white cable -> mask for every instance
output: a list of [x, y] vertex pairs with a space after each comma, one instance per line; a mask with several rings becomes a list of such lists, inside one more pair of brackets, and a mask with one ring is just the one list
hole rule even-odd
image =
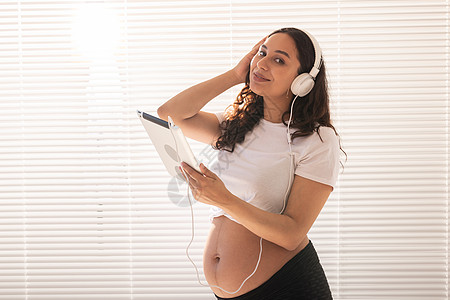
[[[186, 254], [189, 260], [196, 270], [197, 280], [200, 285], [207, 287], [212, 287], [220, 289], [220, 290], [229, 294], [235, 294], [241, 290], [243, 286], [247, 281], [249, 279], [255, 274], [259, 266], [261, 260], [262, 254], [262, 238], [260, 238], [260, 247], [258, 259], [257, 263], [253, 271], [241, 284], [237, 290], [233, 291], [229, 291], [219, 286], [215, 285], [213, 285], [205, 284], [201, 282], [198, 269], [196, 265], [189, 255], [189, 248], [191, 245], [194, 239], [194, 223], [192, 220], [192, 233], [191, 240], [188, 245], [186, 249]], [[191, 215], [193, 221], [193, 217], [194, 218], [192, 205], [191, 200], [189, 194], [188, 195], [188, 196], [191, 208]], [[189, 185], [188, 187], [188, 194], [189, 192]]]
[[[255, 267], [252, 273], [243, 281], [238, 289], [232, 292], [224, 289], [222, 287], [215, 285], [211, 285], [202, 283], [200, 277], [198, 269], [195, 263], [191, 258], [189, 254], [189, 249], [194, 240], [195, 234], [195, 227], [194, 216], [193, 205], [192, 201], [190, 197], [190, 185], [189, 178], [183, 168], [180, 169], [187, 180], [187, 192], [189, 203], [191, 215], [191, 239], [188, 244], [186, 248], [186, 255], [189, 260], [196, 270], [197, 280], [200, 285], [207, 287], [212, 287], [220, 289], [220, 290], [229, 294], [235, 294], [241, 290], [243, 286], [256, 272], [259, 266], [262, 256], [262, 251], [263, 247], [262, 240], [263, 240], [260, 236], [259, 250], [259, 254], [257, 262]], [[178, 146], [177, 141], [172, 131], [172, 126], [173, 122], [169, 115], [169, 123], [168, 121], [170, 131], [174, 140], [176, 149], [178, 163], [181, 165], [181, 160], [178, 154]]]
[[[191, 215], [191, 239], [188, 244], [186, 248], [186, 255], [189, 260], [194, 267], [196, 272], [197, 278], [198, 283], [203, 286], [208, 287], [212, 287], [220, 289], [220, 290], [229, 294], [235, 294], [241, 290], [244, 285], [256, 272], [259, 266], [262, 256], [263, 245], [262, 241], [264, 240], [260, 236], [259, 249], [259, 253], [257, 262], [255, 267], [253, 271], [241, 284], [238, 289], [234, 291], [230, 291], [226, 290], [219, 286], [215, 285], [211, 285], [202, 283], [200, 277], [198, 269], [195, 263], [191, 258], [189, 254], [189, 249], [194, 240], [195, 236], [195, 227], [193, 205], [192, 201], [190, 197], [190, 185], [189, 178], [183, 168], [180, 169], [187, 180], [187, 192], [189, 203]], [[293, 160], [292, 144], [290, 132], [290, 125], [292, 120], [293, 108], [295, 101], [298, 96], [296, 95], [292, 102], [291, 106], [290, 115], [287, 127], [287, 137], [289, 148], [289, 154], [291, 158], [290, 164], [289, 175], [289, 180], [288, 187], [285, 193], [283, 201], [283, 206], [279, 214], [283, 213], [286, 207], [288, 195], [290, 191], [290, 187], [292, 180], [292, 169], [294, 161]], [[175, 142], [176, 152], [178, 155], [178, 146], [177, 141], [172, 131], [173, 122], [169, 115], [169, 122], [168, 122], [170, 131]], [[177, 154], [178, 163], [181, 165], [181, 159]]]
[[291, 158], [290, 164], [289, 175], [289, 181], [287, 190], [286, 190], [282, 208], [280, 212], [281, 215], [284, 211], [286, 207], [287, 200], [290, 192], [290, 186], [292, 182], [292, 173], [293, 175], [292, 169], [294, 162], [294, 154], [292, 150], [292, 140], [290, 132], [290, 126], [292, 119], [293, 112], [293, 108], [296, 98], [297, 100], [298, 95], [296, 95], [292, 102], [290, 111], [290, 115], [289, 120], [287, 126], [287, 137], [289, 148], [289, 154]]

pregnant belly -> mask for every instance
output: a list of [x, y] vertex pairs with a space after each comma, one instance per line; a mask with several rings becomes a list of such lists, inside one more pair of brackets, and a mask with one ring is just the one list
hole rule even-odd
[[[242, 283], [254, 270], [258, 260], [260, 244], [260, 238], [241, 225], [223, 216], [214, 218], [204, 253], [203, 262], [205, 277], [214, 293], [222, 297], [235, 297], [246, 293], [254, 289], [266, 281], [297, 253], [307, 245], [308, 241], [307, 236], [294, 251], [289, 251], [273, 243], [263, 240], [263, 248], [261, 260], [258, 268], [256, 272], [243, 286], [239, 292], [233, 294], [227, 293], [235, 291], [240, 287]], [[227, 291], [225, 291], [213, 286], [218, 286]]]

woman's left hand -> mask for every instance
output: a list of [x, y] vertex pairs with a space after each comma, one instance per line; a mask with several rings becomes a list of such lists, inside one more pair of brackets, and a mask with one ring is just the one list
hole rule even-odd
[[210, 205], [219, 206], [226, 203], [229, 195], [231, 194], [222, 181], [217, 175], [205, 167], [203, 163], [200, 164], [200, 169], [202, 172], [201, 174], [187, 164], [182, 162], [181, 166], [184, 170], [186, 174], [182, 173], [186, 180], [189, 184], [192, 194], [197, 201]]

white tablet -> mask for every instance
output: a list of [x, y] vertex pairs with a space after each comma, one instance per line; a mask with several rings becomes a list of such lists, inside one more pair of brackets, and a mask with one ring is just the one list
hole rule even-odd
[[187, 141], [180, 128], [174, 124], [169, 117], [169, 123], [159, 118], [138, 110], [137, 113], [142, 123], [167, 170], [171, 176], [182, 176], [182, 174], [178, 168], [183, 161], [201, 173], [198, 162], [195, 157]]

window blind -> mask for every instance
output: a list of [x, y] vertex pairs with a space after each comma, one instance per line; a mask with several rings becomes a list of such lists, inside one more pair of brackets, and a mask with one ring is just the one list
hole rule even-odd
[[448, 3], [441, 1], [342, 1], [340, 7], [340, 52], [338, 117], [341, 121], [340, 126], [349, 159], [340, 185], [339, 296], [345, 299], [448, 299], [448, 114]]
[[[65, 0], [3, 0], [0, 4], [0, 247], [0, 299], [214, 299], [209, 289], [198, 285], [195, 272], [184, 253], [191, 236], [191, 218], [184, 184], [168, 176], [135, 113], [137, 108], [154, 114], [158, 106], [184, 88], [228, 70], [263, 36], [278, 28], [290, 26], [306, 29], [314, 35], [322, 46], [328, 71], [333, 117], [348, 158], [338, 184], [310, 233], [327, 275], [335, 299], [448, 299], [448, 1], [352, 1], [259, 1], [249, 0], [233, 1], [149, 1], [127, 0], [87, 1]], [[189, 253], [199, 267], [209, 226], [207, 205], [194, 203], [196, 237]], [[240, 87], [235, 87], [208, 104], [205, 110], [220, 111], [233, 101]], [[216, 158], [210, 148], [189, 140], [197, 157], [208, 165]]]

